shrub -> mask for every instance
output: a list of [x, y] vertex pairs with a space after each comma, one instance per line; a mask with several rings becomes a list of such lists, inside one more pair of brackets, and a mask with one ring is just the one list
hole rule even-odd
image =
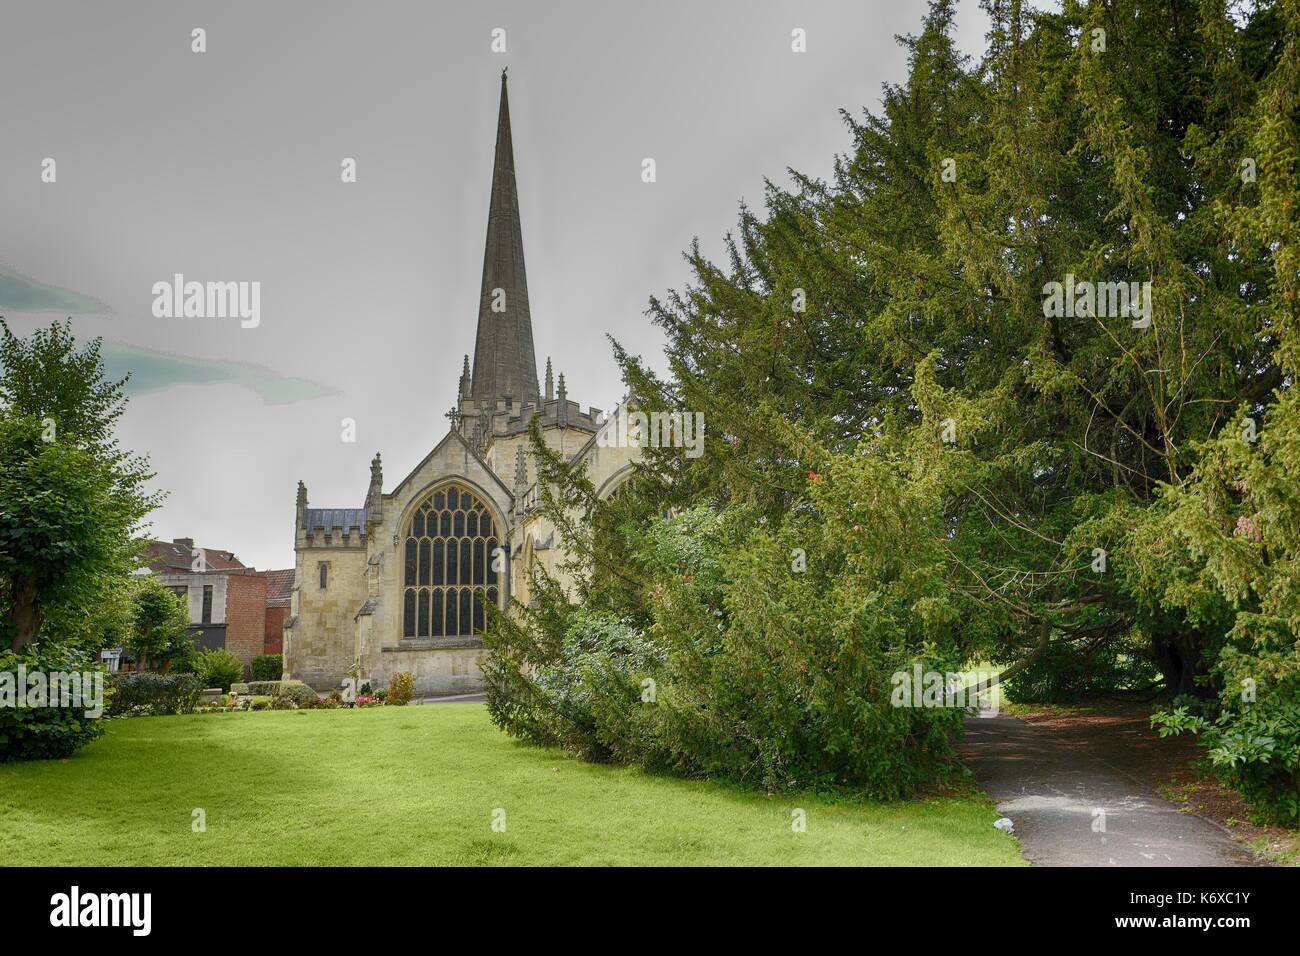
[[259, 711], [271, 709], [273, 701], [267, 698], [261, 697], [252, 700], [249, 709], [253, 711]]
[[283, 660], [281, 655], [267, 655], [255, 656], [251, 664], [251, 675], [253, 681], [280, 681], [283, 674]]
[[1008, 700], [1018, 703], [1066, 703], [1083, 699], [1147, 690], [1159, 680], [1159, 673], [1151, 661], [1149, 643], [1144, 640], [1115, 640], [1082, 659], [1074, 648], [1051, 645], [1040, 659], [1034, 661], [1001, 685]]
[[175, 675], [141, 671], [111, 675], [109, 680], [115, 691], [107, 710], [108, 716], [126, 716], [134, 714], [166, 715], [192, 712], [204, 685], [196, 675], [188, 674]]
[[235, 655], [224, 649], [210, 649], [202, 652], [198, 659], [198, 672], [206, 687], [220, 687], [223, 691], [230, 690], [232, 685], [240, 681], [244, 675], [244, 666]]
[[[534, 575], [536, 604], [517, 617], [489, 609], [484, 675], [489, 714], [506, 732], [535, 743], [557, 745], [590, 760], [615, 760], [692, 776], [726, 778], [766, 789], [845, 787], [874, 798], [897, 799], [942, 782], [960, 767], [953, 743], [962, 730], [964, 711], [956, 707], [895, 706], [891, 698], [892, 676], [920, 664], [923, 671], [956, 672], [961, 659], [943, 629], [956, 616], [937, 594], [933, 576], [892, 577], [891, 568], [873, 565], [888, 549], [857, 528], [865, 519], [834, 500], [820, 504], [819, 512], [832, 518], [813, 528], [811, 515], [795, 515], [787, 529], [756, 526], [745, 516], [699, 508], [653, 521], [626, 555], [647, 593], [649, 616], [640, 620], [574, 605], [557, 581]], [[821, 553], [800, 573], [791, 573], [791, 551], [815, 539]], [[917, 606], [932, 619], [928, 634], [914, 621]], [[860, 501], [862, 490], [847, 483], [835, 492]], [[903, 497], [893, 486], [881, 499]], [[850, 464], [866, 466], [859, 455]]]
[[1221, 781], [1243, 793], [1257, 820], [1293, 826], [1300, 824], [1300, 664], [1288, 633], [1285, 650], [1268, 646], [1270, 636], [1260, 627], [1248, 649], [1226, 648], [1214, 669], [1223, 687], [1217, 700], [1208, 701], [1182, 695], [1151, 719], [1161, 736], [1192, 732], [1207, 749], [1206, 764]]
[[247, 683], [247, 694], [275, 697], [283, 696], [298, 704], [309, 698], [315, 699], [317, 696], [315, 691], [303, 682], [294, 680], [286, 681], [254, 681]]
[[[65, 758], [103, 733], [102, 720], [84, 715], [87, 708], [54, 706], [50, 707], [0, 706], [0, 762], [13, 760]], [[16, 691], [18, 666], [24, 666], [29, 674], [34, 671], [88, 672], [98, 670], [89, 657], [74, 651], [51, 648], [38, 644], [22, 653], [0, 650], [0, 673], [9, 675], [0, 679], [7, 683], [12, 680]], [[104, 694], [112, 699], [110, 690], [106, 685]]]
[[401, 706], [408, 704], [413, 697], [414, 687], [414, 675], [409, 672], [400, 672], [393, 675], [384, 701], [386, 705]]

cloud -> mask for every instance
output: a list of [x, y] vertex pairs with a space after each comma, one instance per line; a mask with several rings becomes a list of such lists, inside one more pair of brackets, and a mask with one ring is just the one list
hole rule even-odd
[[129, 373], [131, 377], [126, 390], [128, 395], [139, 395], [182, 385], [235, 384], [253, 390], [266, 405], [281, 405], [339, 394], [340, 390], [306, 379], [285, 376], [259, 365], [223, 360], [212, 360], [171, 354], [106, 340], [103, 344], [102, 358], [108, 377], [115, 380]]
[[0, 308], [32, 313], [58, 313], [67, 315], [110, 312], [103, 303], [75, 291], [43, 284], [27, 278], [0, 265]]
[[[245, 387], [256, 393], [267, 405], [281, 405], [339, 394], [339, 390], [310, 380], [285, 376], [259, 365], [170, 354], [105, 339], [101, 353], [107, 376], [115, 381], [130, 373], [131, 377], [126, 390], [128, 395], [140, 395], [182, 385], [233, 384]], [[72, 290], [43, 284], [0, 266], [0, 308], [22, 313], [55, 313], [65, 316], [112, 312], [110, 308], [102, 302]]]

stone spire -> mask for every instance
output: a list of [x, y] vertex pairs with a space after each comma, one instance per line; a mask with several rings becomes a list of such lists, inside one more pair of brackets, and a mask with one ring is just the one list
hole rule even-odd
[[558, 383], [558, 390], [557, 394], [558, 402], [558, 415], [557, 420], [560, 425], [568, 425], [568, 413], [567, 392], [565, 381], [564, 374], [560, 372]]
[[367, 519], [368, 523], [379, 520], [382, 513], [382, 463], [380, 454], [376, 453], [371, 463], [371, 476], [366, 499]]
[[527, 480], [527, 475], [525, 453], [524, 447], [521, 443], [517, 448], [516, 452], [515, 473], [514, 479], [516, 488], [521, 489], [526, 488]]
[[471, 375], [469, 361], [469, 355], [464, 355], [464, 362], [459, 384], [459, 397], [468, 399], [471, 395]]
[[521, 402], [537, 402], [539, 395], [530, 311], [528, 301], [521, 226], [513, 154], [505, 72], [503, 70], [492, 183], [473, 368], [471, 398], [494, 407], [498, 399], [509, 397]]
[[550, 403], [554, 398], [554, 391], [552, 367], [551, 359], [548, 357], [546, 362], [545, 381], [545, 401]]
[[524, 446], [520, 444], [516, 449], [515, 471], [512, 492], [514, 499], [514, 510], [516, 515], [522, 516], [526, 510], [526, 504], [524, 498], [528, 487], [527, 478], [527, 471]]

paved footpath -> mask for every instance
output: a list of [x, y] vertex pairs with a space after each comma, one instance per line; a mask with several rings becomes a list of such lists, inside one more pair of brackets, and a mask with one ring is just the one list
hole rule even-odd
[[[968, 719], [963, 751], [979, 785], [996, 801], [1000, 812], [1014, 822], [1014, 834], [1021, 842], [1024, 857], [1038, 866], [1254, 866], [1253, 859], [1219, 825], [1182, 811], [1139, 782], [1090, 753], [1070, 748], [1054, 739], [1052, 733], [1010, 716]], [[1093, 830], [1104, 821], [1104, 833]]]

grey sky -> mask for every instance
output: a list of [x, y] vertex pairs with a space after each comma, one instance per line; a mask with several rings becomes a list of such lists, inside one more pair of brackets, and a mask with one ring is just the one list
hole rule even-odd
[[[923, 2], [501, 2], [0, 2], [0, 87], [6, 91], [0, 135], [0, 311], [20, 334], [72, 312], [78, 336], [104, 335], [112, 369], [134, 368], [139, 382], [119, 434], [126, 446], [149, 454], [169, 499], [153, 519], [153, 534], [226, 549], [260, 568], [292, 566], [293, 500], [301, 477], [315, 507], [360, 507], [374, 451], [382, 451], [389, 490], [445, 435], [463, 355], [473, 349], [500, 72], [508, 64], [514, 144], [538, 363], [551, 356], [578, 403], [610, 409], [621, 393], [605, 334], [652, 358], [662, 339], [643, 314], [649, 296], [686, 282], [681, 254], [694, 235], [716, 256], [742, 199], [760, 205], [764, 175], [786, 184], [786, 167], [824, 177], [849, 141], [837, 110], [877, 108], [881, 82], [903, 80], [906, 60], [893, 36], [919, 30]], [[237, 319], [157, 319], [151, 314], [152, 286], [180, 271], [190, 280], [260, 281], [262, 325], [244, 330]], [[987, 20], [970, 0], [959, 11], [960, 44], [972, 54], [981, 48]], [[339, 182], [343, 157], [358, 161], [358, 183]], [[207, 53], [190, 53], [193, 27], [207, 30]], [[656, 159], [658, 182], [641, 183], [642, 158]], [[44, 157], [57, 160], [57, 183], [39, 180]], [[807, 30], [807, 54], [791, 53], [790, 33]], [[355, 445], [339, 439], [345, 416], [358, 422]], [[494, 27], [506, 29], [506, 54], [489, 50]]]

